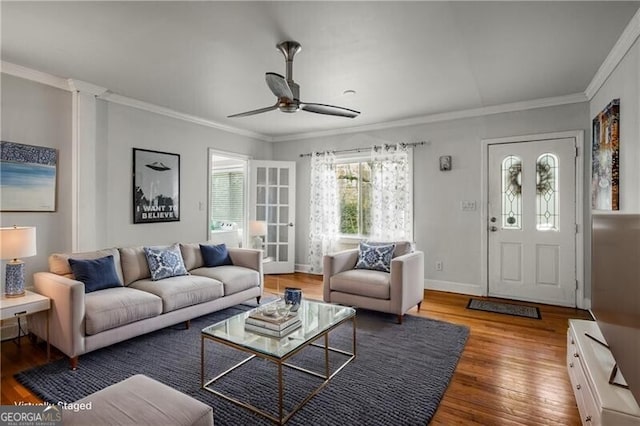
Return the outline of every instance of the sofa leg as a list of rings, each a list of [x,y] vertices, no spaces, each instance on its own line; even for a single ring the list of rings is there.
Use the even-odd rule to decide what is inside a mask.
[[[186,320],[188,321],[185,321],[185,328],[186,330],[190,329],[190,320]]]
[[[417,305],[417,311],[420,311],[422,302],[419,302]]]
[[[257,304],[260,304],[261,296],[257,296],[256,298],[257,302]]]
[[[73,357],[70,357],[69,359],[70,365],[70,369],[73,370],[77,370],[79,357],[77,356]]]
[[[397,322],[398,324],[402,324],[403,320],[403,316],[404,315],[401,314],[397,315]]]

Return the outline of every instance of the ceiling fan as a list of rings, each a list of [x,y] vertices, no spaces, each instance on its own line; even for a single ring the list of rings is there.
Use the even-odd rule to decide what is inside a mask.
[[[267,112],[278,109],[283,112],[290,113],[294,113],[300,110],[314,113],[351,118],[357,117],[360,113],[359,111],[337,106],[315,103],[302,102],[299,98],[299,85],[293,81],[293,61],[295,54],[301,50],[301,45],[295,41],[285,41],[275,45],[285,57],[286,63],[286,78],[279,74],[271,72],[267,72],[265,76],[266,82],[270,89],[277,98],[277,102],[273,105],[268,107],[231,115],[227,118],[242,117],[249,116]]]

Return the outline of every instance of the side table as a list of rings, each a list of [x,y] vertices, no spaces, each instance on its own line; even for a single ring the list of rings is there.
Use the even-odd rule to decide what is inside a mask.
[[[47,362],[50,358],[49,329],[49,310],[51,305],[51,301],[48,297],[26,290],[24,296],[16,297],[7,297],[3,294],[0,300],[0,319],[4,320],[17,317],[20,322],[20,318],[29,315],[40,312],[46,312],[46,332],[47,354]],[[21,336],[22,330],[20,324],[18,326],[18,340]]]

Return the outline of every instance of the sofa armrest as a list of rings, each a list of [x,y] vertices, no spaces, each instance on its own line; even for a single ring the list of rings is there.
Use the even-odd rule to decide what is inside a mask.
[[[263,257],[263,251],[254,249],[242,248],[229,248],[228,251],[233,264],[237,266],[241,266],[258,271],[260,278],[261,294],[264,289]]]
[[[338,273],[353,269],[357,262],[359,249],[356,248],[325,255],[323,258],[323,298],[325,302],[330,302],[330,278]]]
[[[392,259],[391,269],[390,295],[392,306],[392,312],[400,315],[404,314],[407,310],[423,300],[424,296],[424,253],[421,251],[416,251]]]
[[[50,298],[51,300],[49,332],[49,342],[69,357],[74,357],[84,353],[84,325],[85,309],[84,296],[85,292],[83,283],[66,277],[48,272],[39,272],[34,274],[34,287],[36,292]],[[33,315],[29,322],[29,327],[32,332],[42,338],[46,338],[46,312],[41,315]]]

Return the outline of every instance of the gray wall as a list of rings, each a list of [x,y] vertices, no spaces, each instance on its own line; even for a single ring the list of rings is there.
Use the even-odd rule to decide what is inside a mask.
[[[620,98],[620,125],[619,134],[620,150],[619,165],[620,169],[619,182],[619,204],[620,212],[627,213],[640,213],[640,40],[636,40],[625,56],[595,95],[590,102],[590,118],[593,118],[604,109],[609,102],[616,98]],[[591,198],[587,197],[586,213],[587,217],[585,223],[589,231],[585,233],[585,247],[586,270],[591,268],[591,247]],[[590,269],[589,273],[585,275],[590,297],[591,279]],[[590,179],[591,172],[590,164],[586,171]],[[588,149],[589,159],[591,154],[591,145]]]
[[[477,289],[484,279],[481,275],[481,230],[484,225],[480,220],[481,174],[481,139],[571,130],[585,130],[585,144],[589,146],[589,105],[584,103],[494,115],[355,134],[274,143],[274,159],[297,161],[296,264],[307,264],[307,240],[309,229],[309,157],[299,158],[299,154],[319,150],[343,149],[357,147],[367,147],[376,142],[405,142],[428,141],[429,145],[416,148],[414,152],[414,180],[415,240],[418,248],[425,251],[425,279],[455,284],[457,288]],[[453,159],[453,171],[439,172],[438,157],[442,155],[451,155]],[[461,211],[459,203],[463,200],[477,201],[477,211]],[[443,271],[435,271],[435,260],[443,261]]]
[[[103,134],[99,136],[104,139],[106,148],[105,157],[108,167],[102,172],[106,175],[101,181],[100,193],[105,195],[104,217],[105,233],[101,246],[120,246],[142,244],[167,244],[178,241],[202,241],[207,239],[207,164],[208,148],[251,156],[257,159],[270,159],[272,144],[144,111],[100,100],[98,107]],[[181,170],[181,220],[177,222],[142,224],[132,224],[132,151],[133,147],[180,154]]]
[[[167,244],[178,241],[199,241],[207,239],[207,162],[208,148],[252,156],[258,159],[271,159],[270,143],[104,101],[97,101],[97,160],[95,165],[98,178],[95,190],[97,197],[96,233],[99,247],[131,245]],[[72,247],[72,184],[72,94],[66,91],[8,75],[2,74],[1,104],[2,108],[2,140],[56,148],[59,154],[58,171],[57,211],[53,213],[2,213],[1,226],[28,225],[37,226],[37,256],[25,259],[27,286],[31,285],[34,272],[48,270],[47,257],[54,252],[69,252]],[[132,225],[132,151],[133,147],[181,154],[181,220],[177,222]],[[2,280],[4,285],[4,262]]]
[[[607,104],[616,98],[620,98],[620,181],[619,204],[620,212],[635,213],[640,212],[640,60],[640,38],[634,44],[590,102],[590,118],[594,117],[605,108]]]
[[[2,212],[0,221],[2,227],[15,225],[36,227],[37,249],[37,256],[25,258],[26,286],[32,285],[32,276],[34,272],[48,269],[47,257],[52,252],[71,248],[71,157],[71,93],[63,90],[3,74],[1,74],[1,139],[7,141],[58,149],[57,192],[57,211],[52,213],[14,213]],[[2,289],[4,289],[5,273],[3,260],[2,267]]]

